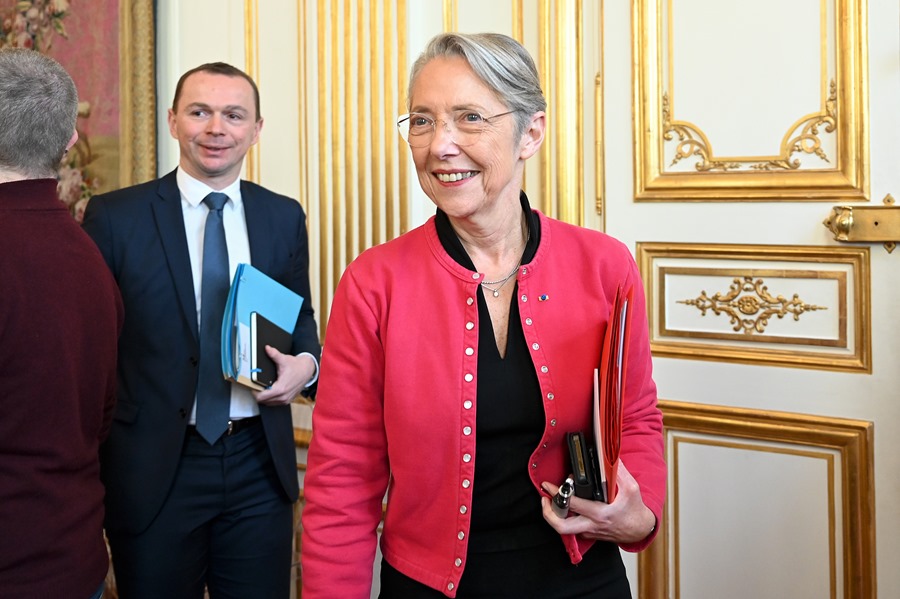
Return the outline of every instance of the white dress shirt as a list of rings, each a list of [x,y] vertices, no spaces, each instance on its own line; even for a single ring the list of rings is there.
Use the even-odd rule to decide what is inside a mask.
[[[229,199],[223,208],[223,220],[228,251],[229,269],[232,279],[238,263],[251,263],[249,242],[240,187],[240,179],[236,179],[232,184],[221,190],[214,190],[204,183],[192,177],[179,167],[176,173],[176,180],[181,196],[185,230],[190,258],[197,311],[197,321],[199,327],[201,311],[202,258],[206,218],[209,210],[202,200],[211,192],[218,191],[227,195]],[[259,415],[258,405],[249,388],[242,385],[231,384],[231,393],[230,418],[237,419]],[[190,418],[191,425],[196,423],[196,399]]]
[[[251,264],[249,238],[246,226],[245,211],[241,195],[239,178],[222,190],[214,190],[204,183],[192,177],[179,167],[176,172],[176,179],[181,197],[185,229],[191,265],[197,310],[197,320],[199,328],[201,309],[202,255],[206,220],[209,210],[202,200],[210,193],[216,191],[226,194],[229,198],[223,209],[223,218],[229,261],[230,279],[232,279],[239,263]],[[231,401],[229,414],[231,419],[239,419],[259,415],[259,407],[250,389],[241,384],[231,384]],[[302,352],[297,355],[307,355],[313,360],[315,367],[314,375],[305,386],[309,388],[317,381],[319,370],[318,362],[313,355],[307,352]],[[196,424],[196,396],[190,419],[190,424]]]

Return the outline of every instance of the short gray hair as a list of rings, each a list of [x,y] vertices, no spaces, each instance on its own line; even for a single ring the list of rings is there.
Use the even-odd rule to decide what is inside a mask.
[[[461,33],[442,33],[431,39],[425,49],[412,66],[407,96],[411,99],[412,89],[421,70],[433,59],[439,58],[462,57],[475,73],[515,115],[518,135],[523,132],[532,115],[546,109],[546,101],[541,88],[537,69],[531,56],[523,46],[509,36],[496,33],[465,34]]]
[[[75,131],[78,107],[78,97],[74,83],[64,68],[55,60],[34,50],[8,48],[0,50],[0,169],[10,170],[29,178],[56,178],[67,144]]]

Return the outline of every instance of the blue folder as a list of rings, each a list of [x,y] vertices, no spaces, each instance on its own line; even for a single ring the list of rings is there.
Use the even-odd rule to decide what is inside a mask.
[[[255,389],[264,389],[264,387],[252,380],[250,360],[251,338],[251,312],[258,312],[271,322],[289,333],[294,331],[303,301],[302,297],[263,273],[249,264],[242,263],[237,266],[226,304],[222,327],[221,355],[223,374],[226,378]]]

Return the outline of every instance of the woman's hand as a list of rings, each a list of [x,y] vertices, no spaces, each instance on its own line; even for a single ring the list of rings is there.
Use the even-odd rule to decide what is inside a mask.
[[[569,515],[566,519],[560,519],[552,510],[550,497],[541,497],[544,518],[559,534],[575,534],[591,539],[620,543],[635,543],[644,539],[655,529],[656,519],[651,510],[643,503],[639,486],[622,462],[619,463],[617,478],[617,494],[611,504],[574,497],[570,498]],[[542,487],[552,497],[558,492],[558,485],[543,481]]]

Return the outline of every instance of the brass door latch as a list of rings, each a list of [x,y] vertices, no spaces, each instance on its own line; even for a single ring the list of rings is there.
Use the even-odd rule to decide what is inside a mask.
[[[891,253],[900,239],[900,206],[896,206],[893,196],[889,194],[883,200],[884,206],[834,206],[831,215],[823,221],[823,225],[833,233],[835,240],[845,242],[882,242],[886,250]]]

